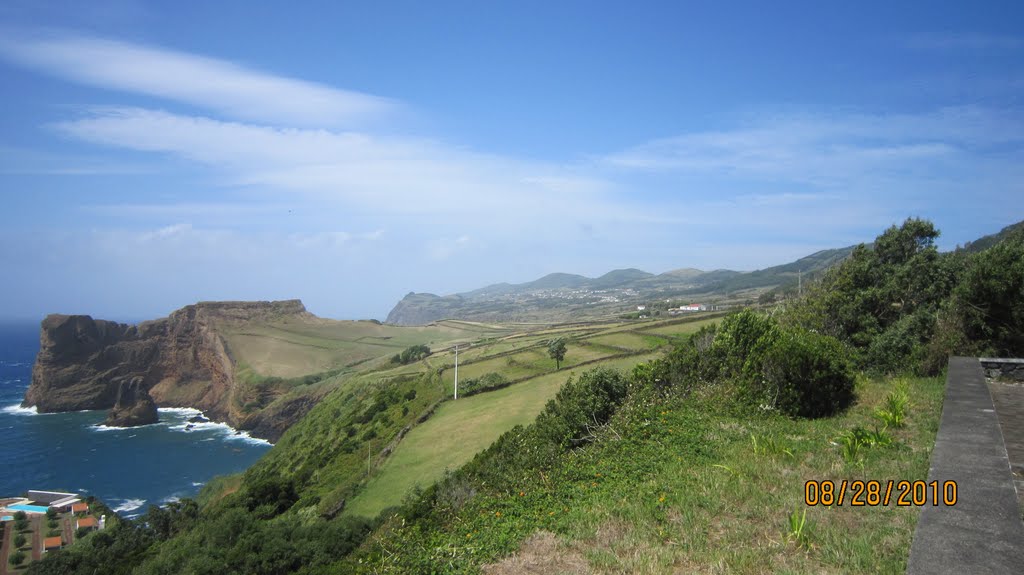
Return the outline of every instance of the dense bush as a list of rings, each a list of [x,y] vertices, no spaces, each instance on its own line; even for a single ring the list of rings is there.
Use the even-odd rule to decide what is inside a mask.
[[[429,347],[425,345],[420,344],[418,345],[412,346],[393,356],[390,361],[395,364],[400,364],[405,365],[421,359],[430,355],[431,351]]]
[[[588,442],[593,435],[595,428],[604,424],[608,421],[625,398],[628,387],[626,378],[619,372],[608,368],[598,368],[584,373],[577,380],[568,380],[553,400],[549,401],[535,423],[539,435],[546,440],[562,447],[576,447]]]
[[[831,415],[850,406],[854,398],[854,377],[843,346],[834,338],[795,328],[778,329],[768,345],[757,358],[759,368],[752,379],[747,380],[753,399],[760,406],[773,407],[788,415],[806,417],[819,417]]]
[[[1024,230],[1019,230],[1005,240],[973,257],[953,295],[951,306],[960,317],[964,341],[976,343],[972,351],[993,355],[1017,357],[1024,356]]]
[[[938,253],[934,243],[939,233],[929,221],[911,218],[898,226],[891,226],[870,245],[859,245],[847,260],[827,272],[821,281],[812,288],[804,301],[788,311],[783,320],[839,339],[851,346],[854,360],[861,369],[879,372],[921,371],[927,345],[934,330],[936,313],[955,285],[957,270],[950,259]]]
[[[491,372],[477,378],[467,378],[459,382],[459,396],[469,396],[486,391],[503,388],[510,384],[509,380],[500,374],[495,372]]]
[[[662,391],[687,392],[696,387],[707,388],[746,407],[773,408],[792,416],[818,417],[834,413],[852,404],[854,380],[844,347],[837,339],[794,326],[782,326],[772,317],[748,309],[726,317],[718,327],[704,328],[674,349],[665,360],[657,361],[634,371],[634,377]]]

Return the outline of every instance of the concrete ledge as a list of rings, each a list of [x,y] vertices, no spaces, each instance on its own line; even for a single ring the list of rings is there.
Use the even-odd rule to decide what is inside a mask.
[[[942,415],[927,480],[943,482],[953,480],[958,484],[958,502],[952,507],[927,505],[922,510],[915,532],[906,573],[916,575],[951,573],[1020,574],[1024,569],[1024,528],[1001,430],[980,362],[977,358],[950,358]]]

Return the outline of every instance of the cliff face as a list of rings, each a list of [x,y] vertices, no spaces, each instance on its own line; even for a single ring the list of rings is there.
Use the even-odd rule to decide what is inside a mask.
[[[236,391],[233,362],[224,340],[218,333],[218,326],[275,319],[287,316],[312,317],[298,299],[276,302],[203,302],[180,309],[167,317],[133,326],[77,315],[51,315],[42,321],[39,351],[23,406],[36,406],[39,412],[51,412],[113,408],[121,385],[134,382],[161,407],[191,407],[203,410],[209,418],[243,429],[261,427],[263,437],[274,440],[280,435],[275,426],[262,422],[258,414],[243,415],[234,404],[233,396]]]
[[[111,409],[105,422],[106,426],[127,427],[152,424],[159,421],[158,408],[143,386],[141,378],[135,378],[129,382],[122,382],[119,387],[115,403]]]

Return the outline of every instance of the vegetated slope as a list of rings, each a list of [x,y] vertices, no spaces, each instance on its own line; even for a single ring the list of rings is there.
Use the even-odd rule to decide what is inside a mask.
[[[969,253],[977,253],[985,250],[997,244],[1003,240],[1009,237],[1017,231],[1024,229],[1024,220],[1005,227],[998,233],[984,236],[974,241],[967,243],[959,249]]]
[[[697,317],[668,321],[546,327],[499,337],[488,336],[462,342],[459,371],[461,398],[456,402],[450,401],[454,390],[454,355],[450,349],[439,350],[415,364],[380,368],[347,379],[246,473],[246,483],[272,478],[294,481],[304,486],[305,503],[313,505],[317,514],[332,516],[344,511],[373,517],[384,507],[398,504],[412,486],[428,487],[447,468],[456,468],[516,424],[529,424],[569,376],[584,367],[615,364],[626,368],[671,342],[673,335],[695,330],[709,313]],[[555,337],[565,338],[570,343],[560,371],[555,370],[555,361],[547,355],[545,342]],[[485,394],[473,389],[474,381],[496,375],[500,381]],[[456,424],[464,436],[473,436],[465,442],[455,442],[445,433]],[[671,330],[667,333],[640,336],[648,329]],[[418,461],[413,471],[403,467],[410,458]],[[469,413],[474,417],[459,424],[451,422]],[[416,445],[432,445],[431,452],[418,451]],[[372,488],[370,494],[362,495],[368,483]],[[632,333],[637,340],[626,340]]]
[[[163,573],[236,571],[250,573],[473,572],[513,551],[554,550],[562,566],[589,572],[671,572],[721,568],[741,572],[781,571],[902,572],[917,512],[915,507],[818,505],[807,510],[803,497],[806,480],[873,478],[923,480],[941,401],[941,379],[891,380],[885,375],[859,376],[854,388],[850,362],[866,372],[929,371],[928,350],[963,353],[992,349],[1024,353],[1024,236],[1014,235],[979,254],[937,254],[932,243],[937,233],[928,222],[910,220],[890,229],[807,289],[807,296],[764,314],[742,312],[680,341],[664,361],[640,365],[628,375],[607,370],[584,373],[562,388],[531,426],[514,428],[468,465],[380,517],[381,526],[341,512],[330,475],[342,471],[329,447],[374,431],[386,446],[405,429],[405,418],[431,401],[415,405],[421,391],[447,396],[448,354],[425,358],[421,364],[389,368],[388,378],[369,375],[360,389],[339,389],[312,412],[320,420],[291,430],[262,465],[253,468],[243,481],[206,494],[209,503],[197,517],[181,511],[154,512],[145,521],[40,562],[37,572],[74,572],[66,565],[111,566],[111,572]],[[581,329],[578,339],[592,340],[580,352],[631,346],[649,333],[664,336],[664,324],[639,333],[623,326],[563,327],[503,338],[481,337],[493,353],[467,353],[467,370],[507,358],[527,378],[542,340]],[[370,474],[383,461],[371,444]],[[511,558],[493,569],[515,568]]]
[[[821,251],[791,263],[746,273],[727,270],[702,271],[693,269],[674,270],[657,275],[635,269],[614,270],[597,278],[561,273],[550,274],[534,281],[520,284],[496,284],[468,292],[443,297],[427,293],[408,293],[389,313],[386,323],[400,325],[416,325],[447,318],[474,319],[484,321],[526,322],[531,321],[565,322],[583,318],[590,319],[615,317],[636,305],[667,298],[719,298],[739,291],[795,286],[800,272],[807,281],[846,258],[853,251],[852,247]]]

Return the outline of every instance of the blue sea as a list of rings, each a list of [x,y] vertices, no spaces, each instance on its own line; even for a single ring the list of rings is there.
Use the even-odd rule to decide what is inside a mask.
[[[36,414],[34,409],[21,408],[20,404],[31,379],[32,366],[39,347],[39,323],[0,323],[0,497],[21,494],[30,489],[68,491],[96,496],[124,516],[140,515],[151,505],[160,505],[185,497],[193,497],[211,477],[244,471],[271,447],[269,443],[237,433],[225,424],[205,423],[186,430],[187,419],[200,412],[186,409],[160,409],[161,422],[153,425],[121,429],[103,427],[106,411],[89,411],[55,414]]]

